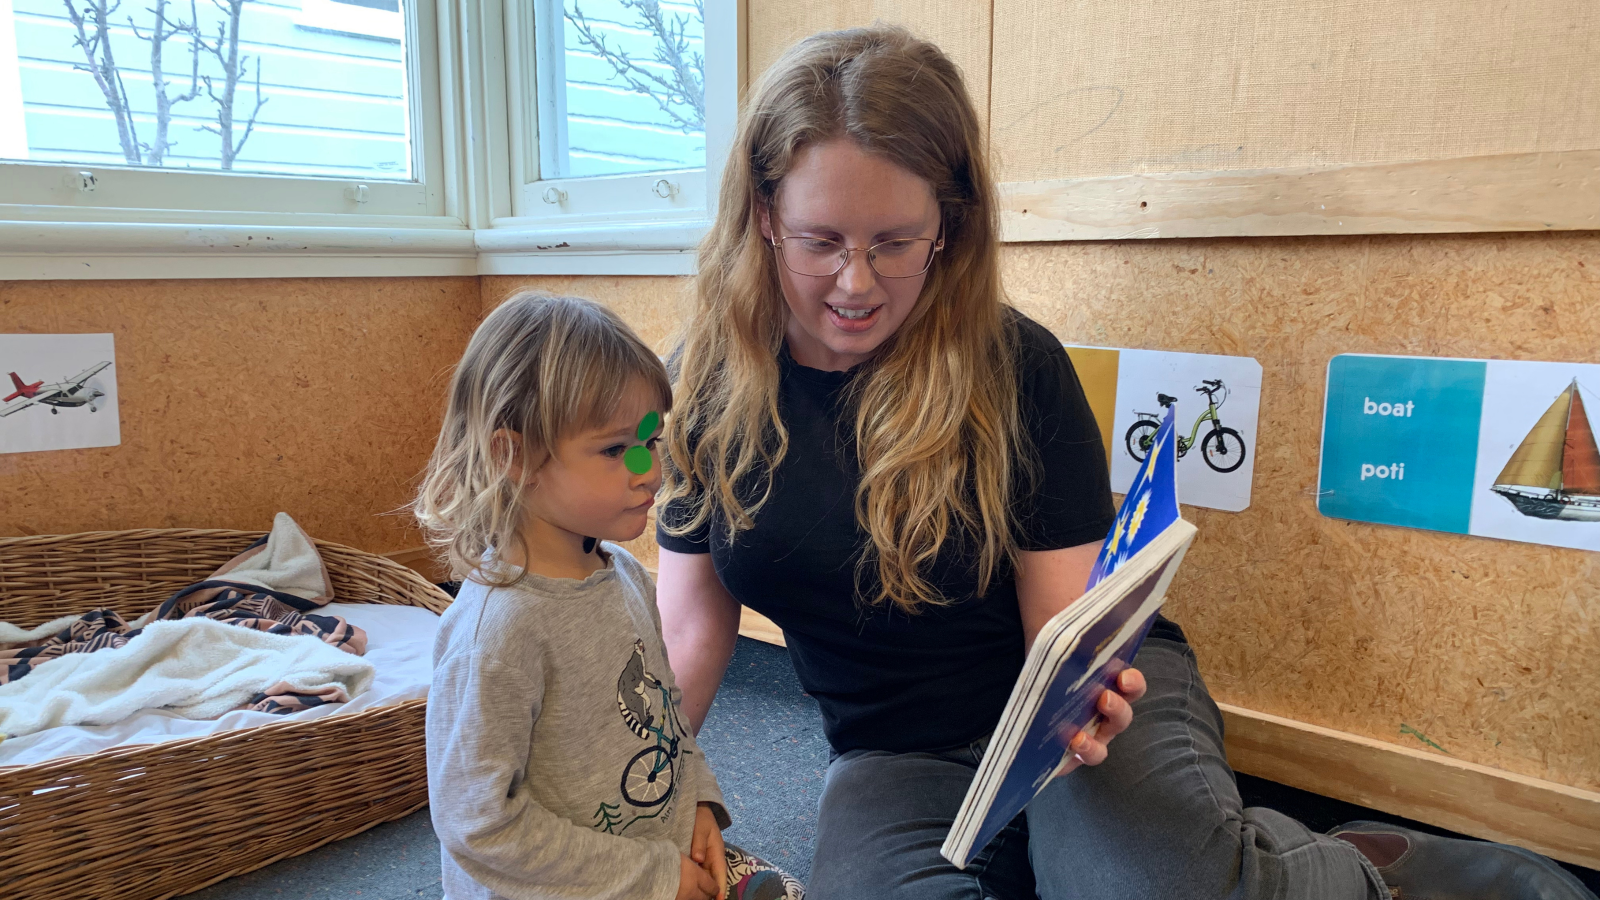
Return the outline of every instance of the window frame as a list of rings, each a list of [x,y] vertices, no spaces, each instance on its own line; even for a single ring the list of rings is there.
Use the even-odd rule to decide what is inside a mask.
[[[689,274],[694,270],[694,250],[715,216],[722,164],[732,143],[745,64],[745,3],[741,0],[705,0],[706,167],[584,177],[540,178],[542,152],[538,135],[539,80],[564,81],[554,60],[523,51],[553,43],[539,31],[560,22],[561,0],[536,0],[523,6],[515,0],[483,0],[504,16],[504,97],[510,146],[505,161],[509,192],[478,233],[480,270],[487,274]],[[545,202],[543,192],[553,189],[566,194],[560,203]],[[671,186],[664,198],[652,190],[663,180]],[[547,112],[552,119],[563,114],[559,108]]]
[[[406,5],[408,35],[418,64],[408,67],[408,89],[422,124],[412,152],[421,156],[420,180],[410,183],[0,161],[0,192],[18,188],[18,179],[66,184],[84,170],[95,174],[94,189],[48,203],[0,203],[0,280],[59,278],[175,278],[534,274],[691,274],[696,246],[714,217],[721,166],[732,140],[745,67],[745,0],[708,0],[706,15],[707,159],[702,185],[680,180],[678,198],[651,208],[560,216],[519,216],[515,195],[529,184],[526,152],[536,111],[524,100],[537,97],[534,66],[522,66],[517,40],[534,23],[516,0],[417,0]],[[192,204],[151,205],[148,199],[165,192],[172,179],[210,181],[211,200],[249,199],[233,208],[194,209]],[[613,190],[622,179],[671,177],[668,172],[565,180]],[[299,181],[324,191],[320,206],[300,203],[293,189]],[[358,204],[350,194],[365,184],[367,202]],[[341,204],[327,202],[327,189],[337,190]]]
[[[0,278],[147,277],[225,277],[236,270],[241,277],[335,273],[395,274],[394,267],[380,262],[378,257],[411,256],[419,260],[402,271],[462,274],[475,253],[469,228],[451,208],[444,87],[451,82],[441,67],[444,13],[451,0],[411,0],[404,4],[407,37],[406,92],[414,178],[408,181],[151,168],[24,160],[0,160]]]

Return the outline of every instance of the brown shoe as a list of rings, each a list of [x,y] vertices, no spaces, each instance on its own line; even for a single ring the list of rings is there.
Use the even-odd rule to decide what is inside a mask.
[[[1516,846],[1482,841],[1445,838],[1383,823],[1359,820],[1339,827],[1328,833],[1355,846],[1372,862],[1394,895],[1405,900],[1598,900],[1578,879],[1548,858]]]

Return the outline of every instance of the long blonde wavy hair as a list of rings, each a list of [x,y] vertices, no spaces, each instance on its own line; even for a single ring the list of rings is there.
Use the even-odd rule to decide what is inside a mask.
[[[525,291],[512,296],[488,315],[474,334],[452,378],[443,426],[412,509],[430,546],[458,575],[503,588],[519,582],[524,575],[484,562],[486,552],[521,540],[525,489],[559,441],[582,429],[603,426],[616,412],[630,384],[641,383],[657,392],[662,412],[671,408],[671,389],[661,360],[614,312],[588,299]],[[522,439],[515,448],[495,435],[503,429]]]
[[[965,555],[976,549],[980,595],[1017,556],[1016,524],[1010,511],[1015,480],[1030,475],[1031,447],[1020,434],[1016,375],[998,266],[995,190],[987,167],[979,122],[957,68],[937,47],[899,28],[880,26],[818,34],[791,48],[753,87],[723,174],[717,219],[700,249],[695,301],[681,337],[674,386],[680,404],[666,432],[663,504],[674,503],[685,513],[665,525],[669,533],[686,534],[721,514],[731,535],[749,528],[770,495],[770,475],[789,450],[789,436],[778,410],[779,360],[788,315],[774,253],[759,231],[759,211],[768,207],[802,147],[841,137],[906,169],[933,186],[946,240],[909,318],[854,375],[849,389],[861,475],[854,510],[873,547],[856,561],[858,594],[872,605],[890,602],[907,613],[948,602],[926,578],[927,569],[949,540],[958,540]]]

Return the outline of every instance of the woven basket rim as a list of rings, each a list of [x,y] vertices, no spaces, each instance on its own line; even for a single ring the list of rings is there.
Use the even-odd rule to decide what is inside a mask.
[[[71,769],[73,761],[89,757],[109,758],[148,752],[169,753],[194,749],[215,750],[225,745],[230,736],[239,739],[245,734],[256,735],[269,728],[273,733],[288,732],[284,737],[293,738],[296,730],[316,727],[330,718],[344,718],[336,714],[305,720],[279,721],[221,732],[173,740],[113,747],[91,753],[60,757],[24,765],[0,766],[0,783],[22,771],[43,772],[58,765]],[[0,538],[0,554],[34,546],[48,546],[70,541],[90,545],[99,540],[110,542],[142,539],[177,539],[192,537],[238,539],[242,544],[259,539],[270,532],[229,529],[172,528],[168,529],[146,528]],[[448,594],[414,570],[387,557],[335,542],[312,538],[319,552],[333,551],[360,566],[366,566],[407,582],[446,608],[453,600]],[[402,597],[381,593],[372,597],[335,598],[334,602],[419,606]],[[417,699],[387,704],[348,714],[349,717],[367,717],[425,700]],[[6,597],[0,593],[0,610]]]
[[[267,536],[270,532],[263,530],[180,528],[145,528],[141,529],[89,531],[85,532],[0,537],[0,556],[15,555],[32,547],[46,547],[68,542],[90,545],[97,541],[122,541],[146,539],[218,538],[237,539],[243,544]],[[312,537],[313,543],[321,554],[330,551],[351,557],[363,564],[400,578],[413,581],[414,586],[433,596],[441,605],[440,612],[454,600],[441,588],[410,567],[385,556],[337,542]],[[418,605],[387,596],[371,598],[343,598],[336,596],[332,602],[369,603],[387,603],[397,605]],[[5,592],[0,589],[0,609],[4,608]]]
[[[0,765],[0,792],[4,791],[7,778],[25,773],[31,777],[49,779],[56,769],[69,776],[80,762],[87,759],[120,761],[132,767],[140,763],[143,756],[157,754],[164,757],[172,754],[200,750],[206,753],[214,753],[223,749],[231,742],[280,736],[292,741],[303,730],[321,727],[331,719],[351,721],[382,718],[408,706],[426,704],[426,698],[414,698],[372,707],[348,714],[335,713],[311,719],[291,719],[231,729],[204,735],[106,748],[92,753],[56,757],[38,762],[18,765]]]

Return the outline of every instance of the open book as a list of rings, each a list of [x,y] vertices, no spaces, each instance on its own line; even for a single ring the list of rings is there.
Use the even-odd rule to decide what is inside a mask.
[[[1095,709],[1099,697],[1130,664],[1197,529],[1180,517],[1176,488],[1174,412],[1170,405],[1092,569],[1086,593],[1042,626],[941,853],[961,869],[1071,761],[1070,741],[1082,730],[1093,734],[1099,723]]]

